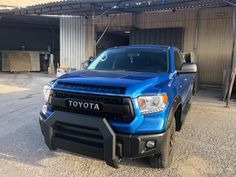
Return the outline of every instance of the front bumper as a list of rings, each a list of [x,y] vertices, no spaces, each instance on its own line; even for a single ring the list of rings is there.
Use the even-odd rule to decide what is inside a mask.
[[[55,111],[49,118],[45,119],[44,115],[40,115],[40,123],[41,129],[45,139],[45,142],[50,149],[61,149],[85,155],[94,157],[100,159],[105,160],[107,164],[115,168],[118,168],[119,159],[124,158],[138,158],[143,157],[150,156],[154,154],[161,153],[163,142],[166,138],[166,133],[153,134],[143,135],[115,134],[111,127],[105,118],[101,118],[97,117],[59,111]],[[146,142],[150,140],[154,141],[156,145],[152,148],[146,148]]]

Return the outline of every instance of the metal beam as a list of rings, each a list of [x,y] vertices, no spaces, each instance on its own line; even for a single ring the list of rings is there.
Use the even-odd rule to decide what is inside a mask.
[[[236,6],[236,3],[230,2],[232,1],[224,0],[222,1],[230,5],[235,6]]]
[[[200,4],[201,0],[194,0],[190,1],[188,0],[184,0],[186,1],[173,2],[169,2],[162,4],[154,4],[150,6],[149,5],[141,6],[133,6],[128,8],[132,9],[132,12],[146,11],[164,10],[170,10],[176,8],[176,9],[191,8],[196,8],[209,7],[213,7],[227,5],[223,2],[221,2],[214,0],[209,0],[205,2],[203,0]]]
[[[236,5],[228,0],[192,0],[164,1],[154,1],[150,4],[146,1],[142,1],[141,5],[137,5],[138,2],[135,0],[97,0],[98,1],[90,0],[82,0],[80,1],[65,1],[52,3],[33,6],[22,9],[16,9],[8,12],[10,13],[19,14],[62,14],[66,15],[71,14],[83,15],[92,16],[92,10],[89,5],[93,4],[95,7],[95,15],[101,15],[104,11],[104,9],[113,9],[106,13],[112,14],[124,12],[122,13],[140,13],[144,11],[160,10],[164,10],[176,8],[195,8],[219,6]]]
[[[103,37],[106,33],[109,28],[114,20],[117,14],[115,14],[112,18],[107,26],[102,34],[98,40],[97,39],[96,46],[97,46]]]

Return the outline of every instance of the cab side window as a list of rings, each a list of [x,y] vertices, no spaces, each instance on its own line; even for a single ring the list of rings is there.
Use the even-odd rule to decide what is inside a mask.
[[[174,52],[175,64],[175,69],[177,70],[181,70],[181,68],[184,62],[184,60],[180,53],[177,51]]]

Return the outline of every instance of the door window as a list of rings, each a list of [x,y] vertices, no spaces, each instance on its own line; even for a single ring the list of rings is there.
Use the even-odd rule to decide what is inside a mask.
[[[175,69],[177,70],[181,70],[181,68],[184,62],[183,58],[181,57],[178,51],[176,51],[174,52],[175,64]]]

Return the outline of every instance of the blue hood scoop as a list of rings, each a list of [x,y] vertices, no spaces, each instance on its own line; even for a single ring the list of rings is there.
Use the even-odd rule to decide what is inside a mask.
[[[126,89],[125,87],[115,86],[111,86],[95,85],[87,84],[71,83],[58,81],[54,86],[54,88],[59,89],[66,89],[78,91],[80,90],[81,91],[95,92],[99,93],[103,93],[120,94],[125,94]]]
[[[108,94],[112,95],[113,94],[130,96],[135,98],[139,95],[147,93],[150,94],[155,94],[158,90],[157,86],[169,80],[168,73],[145,73],[141,72],[107,71],[90,71],[82,71],[76,72],[69,74],[64,75],[57,80],[53,87],[60,90],[65,90],[79,92],[88,93],[95,94],[93,93],[102,94]]]

